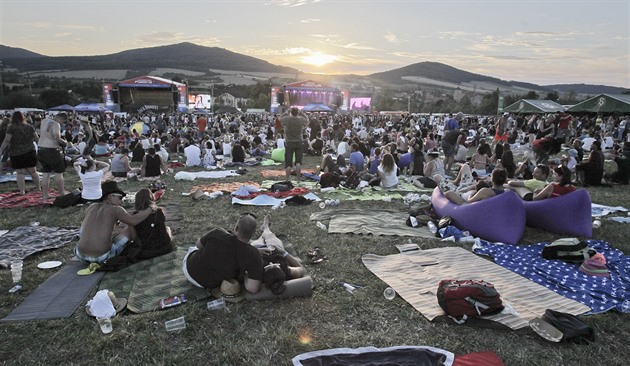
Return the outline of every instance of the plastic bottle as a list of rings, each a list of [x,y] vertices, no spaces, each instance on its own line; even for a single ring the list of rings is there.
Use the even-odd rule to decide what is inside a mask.
[[[347,283],[343,283],[343,287],[344,287],[346,291],[352,294],[356,289],[357,288]]]
[[[321,229],[325,231],[327,231],[327,227],[322,223],[319,221],[317,221],[316,225]]]
[[[428,227],[430,231],[434,234],[436,234],[438,230],[438,229],[434,222],[433,221],[429,221],[427,224]]]

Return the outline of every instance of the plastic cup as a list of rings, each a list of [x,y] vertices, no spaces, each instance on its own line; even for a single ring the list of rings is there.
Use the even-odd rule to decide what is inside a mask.
[[[11,263],[11,270],[12,278],[14,283],[18,283],[21,279],[22,277],[23,261],[21,260],[13,260]]]
[[[596,229],[600,228],[601,226],[601,221],[599,220],[594,220],[593,223],[593,228]]]
[[[324,202],[320,202],[319,205],[320,209],[324,209],[326,207],[326,203]]]
[[[210,310],[217,310],[224,309],[226,308],[226,304],[223,298],[220,298],[215,300],[207,302],[207,309]]]
[[[396,293],[394,289],[390,287],[387,287],[384,291],[383,296],[388,300],[392,300],[396,297]]]
[[[113,328],[112,323],[110,318],[103,318],[97,317],[97,320],[101,330],[103,334],[108,334],[112,332]]]
[[[167,331],[174,331],[181,330],[186,328],[186,324],[184,316],[178,318],[176,318],[165,322],[165,327]]]

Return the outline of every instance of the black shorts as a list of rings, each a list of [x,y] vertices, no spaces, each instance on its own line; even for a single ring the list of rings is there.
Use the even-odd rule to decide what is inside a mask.
[[[65,161],[58,148],[44,148],[40,147],[37,154],[37,159],[40,163],[42,167],[40,171],[44,173],[64,173],[66,169]]]
[[[127,172],[112,172],[112,175],[115,177],[120,177],[127,178]]]
[[[11,166],[15,169],[20,169],[33,168],[37,166],[37,156],[35,150],[32,150],[26,153],[14,156],[10,156],[11,162]]]
[[[285,142],[285,167],[290,167],[296,164],[302,164],[303,153],[303,149],[302,142]],[[293,156],[295,152],[295,160],[293,163]]]

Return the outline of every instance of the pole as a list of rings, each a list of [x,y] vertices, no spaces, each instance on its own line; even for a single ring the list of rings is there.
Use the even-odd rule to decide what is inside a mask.
[[[4,95],[4,88],[2,80],[2,72],[3,64],[1,60],[0,63],[0,97],[3,97]]]
[[[214,112],[214,98],[213,94],[214,88],[214,84],[211,84],[211,113],[213,116]]]
[[[408,96],[408,113],[410,113],[410,100],[411,96],[409,94]]]

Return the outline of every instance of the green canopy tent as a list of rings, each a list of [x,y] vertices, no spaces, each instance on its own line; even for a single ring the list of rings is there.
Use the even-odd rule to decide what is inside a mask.
[[[565,108],[561,105],[555,102],[548,100],[522,99],[504,108],[503,112],[518,113],[531,113],[535,114],[563,112]]]
[[[612,94],[600,94],[600,95],[590,98],[569,108],[566,112],[574,112],[578,113],[580,112],[603,113],[630,113],[630,95]]]

